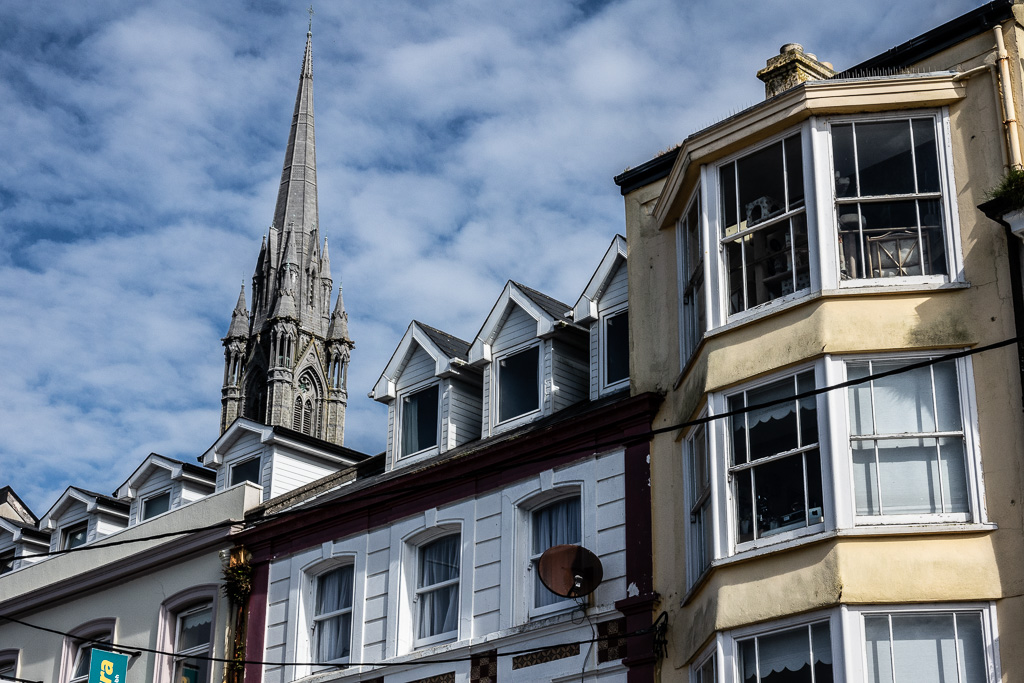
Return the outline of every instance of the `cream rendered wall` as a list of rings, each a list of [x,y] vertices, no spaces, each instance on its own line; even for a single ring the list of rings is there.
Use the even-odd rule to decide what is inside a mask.
[[[60,631],[68,631],[96,619],[116,617],[114,640],[124,648],[142,647],[158,649],[160,607],[165,600],[182,591],[199,585],[220,584],[222,565],[219,551],[231,547],[229,539],[180,561],[171,560],[157,566],[134,572],[122,562],[143,562],[146,555],[181,542],[181,536],[171,540],[161,539],[49,558],[24,569],[0,577],[0,612],[8,612],[29,623]],[[108,540],[140,538],[176,530],[197,528],[225,519],[238,518],[261,501],[257,486],[246,483],[114,534]],[[60,683],[63,636],[4,621],[0,626],[1,647],[20,649],[19,678]],[[129,662],[129,680],[153,682],[155,660],[153,654],[143,653]],[[223,596],[216,590],[214,653],[223,653],[228,612]],[[76,575],[93,570],[105,570],[111,579],[85,591],[76,588]],[[212,681],[222,680],[223,665],[214,664]]]
[[[96,619],[117,617],[113,638],[124,648],[130,649],[134,646],[158,649],[157,637],[161,604],[166,598],[194,586],[219,582],[222,565],[217,551],[213,550],[203,555],[157,570],[104,591],[92,593],[49,608],[19,614],[18,618],[33,624],[61,631],[67,631]],[[4,647],[21,648],[19,678],[60,683],[63,637],[9,622],[0,631],[0,640]],[[144,652],[129,661],[128,681],[154,681],[155,655]],[[215,609],[215,623],[223,624],[229,609],[222,594],[218,590]],[[225,631],[217,630],[214,635],[214,653],[224,653]],[[223,664],[214,662],[211,681],[223,680]]]
[[[1012,346],[973,357],[979,439],[988,519],[999,528],[959,534],[910,534],[873,537],[824,535],[819,540],[715,568],[688,596],[684,542],[689,516],[684,508],[681,433],[675,432],[654,437],[651,458],[655,587],[669,616],[669,656],[662,666],[662,680],[688,680],[688,665],[715,632],[834,605],[994,600],[997,610],[1003,680],[1018,680],[1024,668],[1022,648],[1004,646],[1024,640],[1024,616],[1019,596],[1024,588],[1024,535],[1022,457],[1024,450],[1019,366]],[[632,267],[629,271],[629,291],[646,293],[630,300],[634,392],[667,391],[666,399],[652,427],[668,426],[694,417],[709,393],[827,354],[868,351],[959,349],[1001,341],[1015,335],[1005,235],[1002,228],[975,208],[1001,176],[1000,123],[987,71],[966,82],[966,98],[949,106],[954,184],[966,287],[921,291],[898,291],[882,286],[859,292],[820,292],[771,314],[709,333],[686,369],[678,367],[678,302],[674,227],[659,230],[650,213],[665,181],[638,189],[624,198]],[[968,69],[983,63],[995,43],[990,31],[930,58],[924,67]],[[1012,67],[1017,108],[1022,103],[1021,28],[1004,27]],[[717,258],[717,244],[710,244],[707,258]]]

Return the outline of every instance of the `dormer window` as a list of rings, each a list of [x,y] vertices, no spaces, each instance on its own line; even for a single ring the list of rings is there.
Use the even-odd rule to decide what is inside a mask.
[[[609,315],[604,320],[604,357],[605,383],[607,387],[629,379],[629,362],[628,309]]]
[[[86,543],[88,527],[87,523],[83,523],[64,530],[62,534],[62,540],[61,549],[68,550],[78,547]]]
[[[539,346],[533,346],[522,351],[507,356],[499,361],[498,384],[498,404],[499,422],[504,422],[539,409]]]
[[[142,519],[146,520],[166,512],[170,509],[170,491],[150,497],[144,500],[142,506]]]
[[[439,386],[435,384],[402,397],[401,406],[401,458],[438,446]]]
[[[14,549],[0,554],[0,575],[13,571],[16,557]],[[0,673],[2,673],[2,669],[0,669]]]
[[[261,486],[261,473],[260,458],[253,458],[239,463],[235,465],[231,468],[231,487],[245,481],[249,481]]]

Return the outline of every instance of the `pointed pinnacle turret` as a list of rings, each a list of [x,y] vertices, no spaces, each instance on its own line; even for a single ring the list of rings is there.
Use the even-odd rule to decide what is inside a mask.
[[[296,231],[306,234],[317,229],[318,224],[313,97],[311,32],[307,39],[297,96],[274,217],[274,224],[279,231],[292,224]]]
[[[247,337],[249,330],[249,314],[246,308],[245,290],[242,284],[238,300],[232,314],[230,325],[225,339],[243,338]]]
[[[327,336],[327,341],[343,342],[354,345],[349,337],[348,322],[348,317],[344,307],[342,288],[339,284],[337,299],[333,314],[332,314]]]
[[[322,280],[332,281],[330,261],[327,238],[325,237],[323,245],[323,249],[320,262],[320,276]]]

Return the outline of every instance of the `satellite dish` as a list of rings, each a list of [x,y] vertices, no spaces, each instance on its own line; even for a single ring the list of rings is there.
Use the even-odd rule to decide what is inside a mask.
[[[603,579],[603,568],[600,560],[594,553],[583,547],[571,544],[553,546],[545,551],[539,559],[538,568],[541,581],[551,592],[562,597],[571,598],[584,596],[593,592]]]

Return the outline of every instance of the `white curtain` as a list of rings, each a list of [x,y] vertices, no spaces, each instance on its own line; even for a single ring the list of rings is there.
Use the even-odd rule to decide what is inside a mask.
[[[458,588],[460,548],[460,536],[455,535],[442,538],[420,548],[420,561],[418,587],[425,588],[442,583],[453,582],[435,589],[419,592],[419,637],[424,638],[457,630],[458,604]]]
[[[832,663],[830,629],[828,623],[820,622],[807,626],[802,626],[740,642],[741,677],[745,681],[772,681],[772,674],[787,674],[780,680],[812,682],[811,662],[814,662],[814,680],[818,683],[832,680]]]
[[[539,555],[552,546],[566,544],[580,544],[582,531],[580,498],[578,496],[558,501],[535,511],[532,516],[532,550],[534,555]],[[537,577],[535,581],[535,606],[540,607],[556,603],[565,599],[549,591]]]
[[[323,662],[334,661],[348,656],[350,651],[351,633],[351,611],[353,596],[353,567],[349,565],[331,571],[319,577],[317,585],[317,601],[316,612],[317,616],[328,615],[344,610],[350,611],[335,616],[316,620],[317,660]]]

